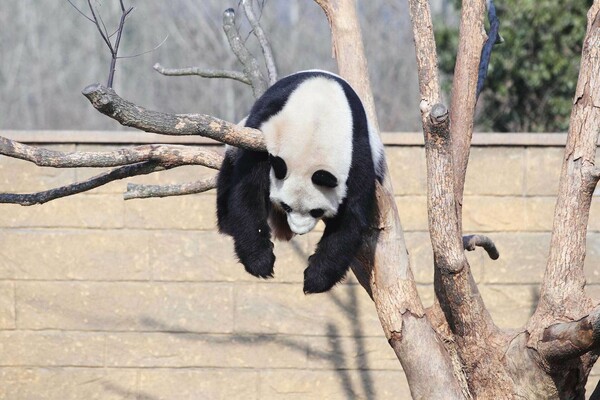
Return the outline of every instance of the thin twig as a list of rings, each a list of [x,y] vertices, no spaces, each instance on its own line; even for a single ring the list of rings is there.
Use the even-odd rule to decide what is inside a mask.
[[[174,69],[164,68],[161,64],[157,63],[152,67],[159,73],[166,76],[185,76],[196,75],[205,78],[223,78],[236,80],[249,85],[252,83],[250,81],[243,72],[222,70],[202,69],[198,67],[193,67]]]
[[[225,11],[223,17],[223,28],[225,32],[232,50],[242,65],[244,73],[248,78],[250,80],[254,96],[258,97],[264,93],[269,86],[260,70],[257,60],[248,50],[244,45],[240,37],[239,32],[235,24],[235,14],[234,10],[230,8]]]
[[[114,49],[111,54],[112,54],[111,64],[107,86],[112,87],[113,86],[114,76],[116,68],[116,64],[118,57],[118,52],[121,39],[124,28],[125,21],[129,13],[133,11],[133,6],[127,10],[123,7],[123,3],[121,0],[122,9],[122,13],[119,25],[117,32],[117,36],[115,42]]]
[[[85,18],[90,21],[90,22],[95,23],[95,21],[84,13],[84,12],[75,5],[71,0],[67,0],[68,3],[80,14]]]
[[[88,5],[92,14],[92,20],[95,24],[102,38],[106,44],[112,54],[114,54],[114,52],[112,44],[108,38],[102,30],[102,27],[101,27],[97,16],[93,6],[91,2],[91,0],[88,0]]]
[[[124,56],[118,56],[117,59],[125,59],[138,57],[149,53],[153,52],[162,46],[167,40],[169,36],[167,34],[166,36],[158,45],[151,49],[143,52],[132,55]]]
[[[245,14],[252,28],[252,30],[258,41],[261,47],[265,61],[269,78],[269,84],[272,85],[277,81],[278,74],[273,55],[271,46],[267,37],[254,12],[252,0],[242,0],[242,5],[243,5]]]

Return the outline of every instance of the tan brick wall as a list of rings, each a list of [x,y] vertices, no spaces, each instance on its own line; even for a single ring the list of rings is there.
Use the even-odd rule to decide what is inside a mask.
[[[0,205],[0,399],[356,399],[409,398],[409,394],[401,367],[383,336],[373,305],[353,277],[326,295],[303,296],[301,283],[306,260],[321,235],[316,232],[277,246],[276,279],[260,281],[245,273],[234,257],[231,240],[215,232],[215,193],[175,198],[122,201],[125,183],[117,182],[84,194],[29,208],[12,205]],[[496,241],[502,257],[497,261],[488,260],[481,251],[468,254],[477,283],[496,322],[502,327],[520,327],[534,309],[547,253],[562,155],[562,148],[507,144],[490,146],[480,145],[473,147],[465,192],[464,226],[467,232],[486,232]],[[425,305],[433,300],[431,248],[427,234],[424,149],[420,146],[389,145],[386,150],[414,272]],[[98,174],[98,169],[62,170],[36,167],[23,161],[0,157],[0,191],[20,192],[42,190]],[[600,296],[600,207],[596,198],[592,207],[586,268],[590,294]],[[191,182],[206,172],[200,168],[186,167],[133,180],[146,183]],[[108,150],[116,146],[63,144],[45,146],[63,150]]]

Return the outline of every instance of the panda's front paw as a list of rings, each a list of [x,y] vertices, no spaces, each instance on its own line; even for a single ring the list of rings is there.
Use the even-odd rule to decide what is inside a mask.
[[[259,247],[244,255],[240,255],[240,260],[248,273],[260,278],[272,278],[274,274],[274,268],[275,256],[273,252],[273,244],[268,240],[269,246]]]
[[[322,293],[331,289],[338,281],[342,279],[343,275],[340,278],[339,274],[331,273],[336,271],[332,266],[328,266],[325,262],[320,261],[318,256],[316,254],[309,257],[309,265],[304,272],[304,287],[303,289],[305,294]]]

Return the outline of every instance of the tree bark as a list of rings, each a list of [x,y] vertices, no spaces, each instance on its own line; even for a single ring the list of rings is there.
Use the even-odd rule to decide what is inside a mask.
[[[583,399],[585,383],[600,349],[600,310],[585,293],[584,263],[587,228],[592,197],[600,177],[600,170],[595,163],[600,124],[600,0],[595,0],[588,14],[588,25],[562,170],[550,249],[538,307],[526,327],[516,331],[501,331],[494,324],[477,288],[464,252],[481,245],[493,259],[499,255],[491,239],[478,235],[462,238],[462,196],[473,128],[478,66],[485,35],[483,30],[484,0],[463,0],[459,48],[450,111],[441,102],[435,46],[429,3],[425,0],[409,0],[415,40],[421,97],[420,103],[427,159],[429,225],[434,256],[434,281],[436,301],[431,309],[425,310],[417,293],[390,181],[377,187],[377,219],[352,268],[374,302],[386,337],[404,368],[413,397],[426,399],[505,398]],[[0,153],[53,167],[112,166],[117,168],[83,182],[35,194],[0,194],[0,200],[32,204],[88,190],[113,180],[188,164],[199,164],[218,169],[220,155],[193,147],[153,145],[102,153],[64,153],[34,148],[0,138]],[[121,98],[111,89],[95,84],[83,91],[97,110],[124,125],[151,132],[172,135],[202,135],[236,146],[254,150],[265,150],[262,134],[257,130],[241,127],[201,114],[173,115],[147,110]],[[377,122],[354,0],[315,0],[325,11],[332,30],[334,54],[338,61],[340,74],[357,90],[373,123]],[[164,186],[130,186],[127,195],[134,198],[195,193],[214,188],[215,175],[209,178],[187,184]],[[245,48],[236,53],[244,66],[244,82],[250,82],[256,95],[263,92],[267,84],[254,59]],[[239,34],[233,23],[233,11],[227,10],[224,17],[224,25],[233,47],[240,45]]]
[[[426,316],[414,282],[402,229],[395,204],[391,183],[388,178],[383,186],[378,185],[377,192],[379,215],[379,225],[366,240],[368,244],[359,254],[360,266],[372,278],[367,290],[373,297],[381,323],[387,338],[407,373],[411,393],[414,398],[430,398],[465,399],[465,388],[462,383],[462,372],[453,361],[442,341],[435,332]],[[354,1],[350,0],[315,0],[324,10],[331,27],[334,53],[337,60],[340,75],[346,79],[358,93],[364,104],[371,122],[377,127],[375,108],[369,81],[367,63],[362,42],[362,38]],[[415,352],[415,348],[428,348],[427,358]],[[431,379],[435,376],[439,384],[431,385]],[[357,277],[365,275],[358,271]]]

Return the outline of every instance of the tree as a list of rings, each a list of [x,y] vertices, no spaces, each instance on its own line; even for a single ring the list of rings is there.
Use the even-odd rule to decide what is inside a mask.
[[[581,52],[581,39],[585,32],[585,14],[592,4],[592,0],[567,2],[561,8],[551,1],[509,1],[498,3],[498,14],[501,21],[504,44],[495,48],[488,79],[484,88],[481,108],[477,123],[484,129],[499,132],[549,132],[564,131],[568,129],[571,101],[574,93]],[[451,78],[453,72],[457,41],[457,30],[449,27],[441,27],[435,31],[440,53],[440,69]]]
[[[600,178],[600,169],[595,166],[596,146],[600,129],[600,1],[595,0],[589,11],[578,83],[574,99],[555,215],[551,247],[537,309],[525,327],[517,331],[504,331],[496,327],[487,310],[472,276],[464,251],[481,245],[492,258],[497,256],[492,240],[480,235],[462,237],[462,197],[477,98],[476,88],[482,50],[487,37],[484,33],[485,0],[467,0],[463,1],[458,51],[450,109],[441,103],[436,50],[428,1],[409,0],[416,48],[421,98],[420,108],[426,146],[429,224],[434,253],[434,280],[436,300],[431,308],[425,310],[417,293],[389,180],[377,188],[378,223],[373,226],[352,268],[358,279],[374,301],[385,334],[403,366],[414,398],[436,399],[495,398],[583,398],[587,377],[596,360],[600,341],[600,310],[584,292],[583,266],[586,232],[592,195]],[[35,148],[1,138],[0,153],[44,165],[59,167],[102,166],[118,168],[87,181],[41,193],[0,195],[0,201],[29,205],[84,191],[113,180],[188,164],[199,164],[218,169],[221,156],[192,147],[153,145],[102,153],[64,153]],[[152,132],[180,135],[199,134],[236,146],[262,150],[264,145],[260,132],[200,114],[174,115],[146,110],[119,97],[111,88],[96,83],[84,89],[84,94],[98,111],[125,125]],[[316,0],[325,13],[331,27],[334,53],[341,73],[356,89],[374,122],[375,113],[354,0]],[[256,61],[240,43],[230,9],[224,13],[224,24],[231,46],[244,68],[244,76],[258,96],[277,75],[273,66],[268,68],[268,81],[257,67]],[[126,196],[135,197],[177,195],[208,190],[215,185],[210,179],[181,186],[129,188]],[[254,28],[266,58],[270,58],[269,46],[258,23]],[[253,18],[250,1],[243,0],[250,24]]]

